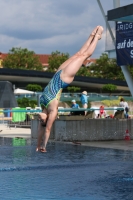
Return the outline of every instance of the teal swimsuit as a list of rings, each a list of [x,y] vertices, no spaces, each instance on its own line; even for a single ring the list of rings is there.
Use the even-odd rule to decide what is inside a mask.
[[[52,79],[51,80],[48,84],[44,89],[43,93],[40,98],[40,104],[41,106],[45,106],[47,108],[50,102],[55,99],[59,100],[60,98],[61,93],[64,88],[68,87],[69,84],[62,81],[60,77],[60,75],[62,71],[61,69],[60,71],[56,72]]]

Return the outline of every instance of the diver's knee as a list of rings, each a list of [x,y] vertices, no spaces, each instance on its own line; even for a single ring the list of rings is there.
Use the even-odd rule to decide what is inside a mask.
[[[84,54],[80,51],[78,51],[76,54],[77,57],[80,57]]]
[[[89,51],[88,53],[88,48],[86,51],[82,52],[79,51],[77,54],[77,56],[79,59],[83,59],[90,58],[91,54],[92,55]]]

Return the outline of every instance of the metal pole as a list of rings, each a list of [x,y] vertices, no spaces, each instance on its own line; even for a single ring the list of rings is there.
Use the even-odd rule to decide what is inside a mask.
[[[115,8],[121,7],[120,6],[120,0],[113,0],[114,9]]]
[[[113,34],[108,21],[107,22],[107,18],[105,14],[102,6],[100,0],[97,0],[99,6],[103,16],[106,24],[107,24],[107,27],[111,36],[112,40],[115,46],[115,38]]]
[[[131,94],[133,97],[133,80],[131,76],[130,71],[129,71],[127,66],[120,66],[124,75],[125,78]]]

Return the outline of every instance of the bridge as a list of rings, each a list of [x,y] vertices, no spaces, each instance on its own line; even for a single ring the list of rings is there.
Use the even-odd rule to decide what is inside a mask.
[[[46,85],[51,79],[54,74],[54,73],[49,72],[45,72],[32,70],[27,70],[13,69],[1,68],[0,71],[0,81],[9,81],[17,88],[26,88],[24,87],[28,84],[38,84],[42,86],[43,87],[47,86]],[[117,86],[117,92],[120,93],[124,92],[129,94],[130,93],[126,81],[112,80],[99,78],[87,77],[80,76],[76,76],[71,84],[71,86],[76,86],[81,88],[81,90],[86,90],[89,92],[97,92],[97,93],[101,92],[102,87],[106,84],[113,84]]]

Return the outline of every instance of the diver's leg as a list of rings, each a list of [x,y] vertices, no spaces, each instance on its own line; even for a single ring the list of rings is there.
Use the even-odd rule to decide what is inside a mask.
[[[44,133],[44,128],[41,124],[41,122],[39,122],[38,130],[38,134],[37,145],[36,151],[40,151],[42,147],[41,146]]]
[[[92,55],[95,49],[99,39],[100,39],[103,31],[103,28],[100,26],[97,31],[93,39],[93,40],[86,51],[84,52],[82,52],[82,50],[78,52],[78,56],[74,59],[62,70],[61,77],[62,80],[67,83],[71,83],[73,80],[75,75],[81,67],[85,59],[86,59]]]
[[[98,25],[97,27],[94,28],[96,29],[94,29],[85,43],[81,48],[79,51],[79,52],[78,52],[71,57],[62,64],[58,69],[58,71],[63,69],[67,66],[70,64],[68,63],[70,63],[76,58],[79,56],[79,53],[81,54],[85,52],[86,51],[93,40],[99,27]]]
[[[48,117],[45,130],[43,139],[43,143],[42,147],[41,152],[46,152],[46,148],[47,144],[50,134],[52,126],[57,116],[58,110],[57,112],[57,108],[55,108],[51,111],[50,112],[48,115]]]

